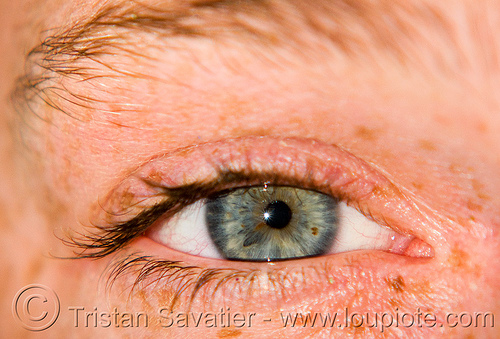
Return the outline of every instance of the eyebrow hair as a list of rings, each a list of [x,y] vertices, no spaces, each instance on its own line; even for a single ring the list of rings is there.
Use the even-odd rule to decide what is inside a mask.
[[[426,2],[417,2],[398,0],[314,0],[307,3],[299,0],[214,0],[169,2],[163,7],[151,7],[135,0],[101,8],[91,17],[75,24],[69,28],[48,37],[30,52],[28,57],[40,55],[42,60],[53,70],[65,74],[76,71],[67,64],[59,64],[64,55],[69,61],[74,61],[79,58],[99,55],[127,38],[122,30],[151,33],[164,37],[176,36],[213,38],[244,34],[272,44],[304,43],[301,39],[300,29],[308,28],[343,52],[352,56],[365,54],[370,48],[391,53],[401,61],[412,58],[412,47],[426,47],[436,54],[445,47],[454,46],[456,54],[460,54],[454,30],[441,11]],[[428,32],[442,37],[442,45],[433,47],[425,36]],[[101,32],[115,29],[106,35]]]
[[[135,0],[102,7],[93,15],[71,25],[67,28],[58,28],[27,55],[27,72],[19,81],[13,97],[18,111],[31,111],[37,115],[35,102],[40,101],[71,116],[54,98],[61,98],[77,106],[88,107],[92,101],[92,97],[73,92],[60,83],[65,79],[84,81],[112,73],[138,77],[144,76],[124,69],[103,60],[104,56],[123,54],[140,59],[146,59],[151,57],[137,46],[138,41],[131,45],[135,36],[146,34],[163,41],[176,37],[191,39],[210,39],[215,40],[241,38],[249,39],[269,48],[280,45],[299,50],[312,43],[307,39],[314,36],[353,62],[375,63],[382,58],[389,58],[403,65],[418,66],[424,71],[428,64],[434,64],[440,72],[445,72],[452,66],[460,65],[465,57],[457,41],[456,32],[442,12],[428,3],[399,0],[315,0],[308,2],[297,0],[227,0],[175,1],[154,7]],[[438,43],[431,43],[429,36],[438,37]],[[96,66],[105,66],[107,73],[98,70]]]

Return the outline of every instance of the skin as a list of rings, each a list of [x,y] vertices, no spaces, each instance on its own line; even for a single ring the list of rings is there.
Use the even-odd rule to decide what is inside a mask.
[[[291,45],[269,46],[239,34],[218,40],[173,37],[167,45],[162,37],[133,36],[148,59],[117,54],[102,56],[102,61],[130,72],[142,72],[146,76],[105,77],[83,82],[60,79],[73,93],[94,95],[98,99],[86,108],[52,97],[71,116],[42,103],[34,109],[47,123],[27,112],[27,124],[22,122],[9,100],[16,78],[22,74],[27,52],[48,36],[46,28],[69,27],[100,9],[103,2],[49,1],[1,2],[2,87],[0,191],[2,298],[0,325],[7,337],[87,337],[96,335],[115,336],[262,337],[291,335],[295,337],[370,337],[496,337],[497,327],[446,326],[446,312],[491,312],[500,315],[500,245],[498,212],[500,205],[499,101],[498,32],[498,3],[485,1],[474,7],[467,2],[444,2],[436,6],[451,24],[460,53],[445,45],[442,38],[430,27],[429,43],[443,47],[441,58],[425,57],[425,48],[417,49],[418,59],[402,61],[367,42],[374,58],[347,57],[303,27],[303,36]],[[155,191],[136,176],[163,185],[178,185],[212,177],[214,163],[223,167],[262,169],[300,174],[305,171],[298,164],[307,163],[316,177],[333,183],[337,173],[350,173],[360,186],[340,183],[332,190],[345,193],[351,205],[400,234],[417,237],[414,247],[402,256],[381,251],[357,251],[278,263],[232,262],[194,256],[169,249],[144,235],[135,239],[122,253],[138,252],[205,268],[222,268],[256,272],[252,290],[232,280],[211,296],[216,283],[208,282],[197,295],[189,310],[218,312],[222,308],[255,314],[251,327],[219,327],[161,328],[157,309],[169,305],[180,284],[152,278],[131,293],[129,287],[136,277],[134,272],[126,273],[107,292],[105,271],[112,258],[68,260],[55,258],[73,254],[60,239],[67,231],[86,232],[84,225],[107,223],[105,209],[119,211]],[[280,312],[332,312],[346,308],[351,312],[416,312],[418,307],[437,316],[437,326],[377,328],[362,327],[334,328],[281,327]],[[50,329],[38,333],[25,330],[11,318],[11,302],[18,289],[33,283],[45,284],[57,292],[61,303],[61,316]],[[145,312],[151,315],[149,328],[98,327],[75,327],[71,306],[83,306],[85,310]],[[188,311],[189,293],[181,294],[174,312]],[[153,202],[153,197],[128,212],[133,216]],[[416,21],[424,33],[428,23]],[[465,17],[476,23],[473,30]],[[16,136],[25,135],[25,145]],[[98,70],[109,72],[101,63]]]

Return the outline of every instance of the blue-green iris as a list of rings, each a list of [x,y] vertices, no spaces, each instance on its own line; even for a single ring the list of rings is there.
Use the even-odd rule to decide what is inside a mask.
[[[318,192],[291,187],[279,186],[239,188],[208,199],[206,219],[212,239],[223,256],[228,259],[258,261],[281,260],[320,255],[328,251],[332,245],[338,230],[338,202],[334,198]]]

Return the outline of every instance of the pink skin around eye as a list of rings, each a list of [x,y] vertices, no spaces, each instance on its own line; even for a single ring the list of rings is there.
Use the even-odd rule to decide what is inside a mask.
[[[211,309],[230,307],[234,310],[258,310],[278,320],[281,315],[277,310],[300,309],[301,300],[314,300],[313,307],[302,310],[339,310],[346,307],[353,312],[381,312],[385,309],[411,309],[405,288],[412,289],[411,295],[420,303],[429,305],[426,312],[437,307],[427,295],[419,295],[419,290],[437,286],[441,289],[447,289],[446,278],[438,261],[428,257],[434,257],[433,250],[425,241],[437,247],[436,258],[447,257],[447,242],[442,239],[435,239],[426,223],[433,223],[439,216],[430,214],[422,215],[422,210],[410,204],[406,197],[386,179],[363,162],[346,152],[335,147],[312,141],[299,139],[243,138],[198,146],[194,148],[170,153],[150,160],[116,188],[115,194],[122,195],[124,190],[142,198],[155,192],[160,186],[171,187],[196,181],[214,174],[214,167],[223,166],[226,159],[230,158],[233,169],[247,168],[247,164],[277,169],[297,171],[303,161],[311,166],[317,160],[318,177],[313,179],[322,181],[322,176],[337,173],[338,181],[330,180],[332,191],[338,189],[335,185],[343,186],[344,192],[352,192],[349,200],[360,199],[359,204],[386,214],[386,219],[393,222],[392,226],[405,233],[414,232],[412,237],[400,237],[401,243],[395,245],[393,253],[385,253],[381,251],[357,251],[306,259],[268,263],[257,263],[229,261],[190,255],[169,248],[146,237],[141,237],[134,242],[130,251],[145,253],[154,257],[183,262],[196,266],[194,277],[180,279],[179,284],[187,283],[186,291],[180,297],[179,305],[193,303],[197,307],[209,297]],[[141,282],[149,293],[164,289],[172,289],[179,282],[168,274],[162,278],[153,275]],[[199,289],[193,302],[190,298],[196,275],[205,270],[222,268],[224,273],[211,279]],[[365,196],[363,189],[373,193],[382,187],[391,200],[384,201],[380,197]],[[280,294],[285,292],[282,284],[302,287],[285,298]],[[239,288],[252,289],[252,297],[239,299]],[[363,299],[356,292],[365,289],[372,290],[370,300]],[[147,300],[148,307],[157,308],[163,304],[157,300]],[[429,270],[434,271],[432,284],[427,279],[421,280],[419,276],[429,276]],[[127,285],[134,281],[125,277],[117,282]],[[390,206],[404,208],[406,213],[400,214]],[[168,317],[159,316],[159,321],[170,321]],[[445,320],[439,315],[438,326]],[[189,173],[189,176],[178,176],[177,173]],[[357,180],[351,180],[360,174],[364,175]],[[176,166],[177,171],[170,170],[169,166]],[[161,301],[165,303],[172,302],[168,298]],[[178,156],[187,161],[177,161]],[[288,162],[294,158],[294,166]],[[402,277],[412,277],[409,281]]]
[[[397,204],[398,201],[383,201],[372,193],[384,188],[399,196],[399,203],[408,205],[407,210],[412,207],[404,195],[385,178],[369,168],[369,166],[345,151],[316,142],[295,139],[283,140],[275,140],[268,138],[247,138],[240,140],[233,140],[211,144],[200,145],[195,149],[181,150],[182,158],[186,160],[185,164],[195,164],[196,168],[179,168],[175,153],[148,161],[146,166],[134,173],[130,181],[123,182],[116,190],[115,195],[123,194],[123,187],[131,194],[137,194],[141,199],[149,194],[140,190],[146,186],[136,179],[140,178],[154,187],[171,187],[209,180],[214,174],[215,168],[231,168],[236,171],[240,169],[269,172],[285,172],[285,168],[299,176],[305,167],[301,167],[301,162],[307,163],[311,172],[318,172],[312,182],[324,182],[323,177],[329,177],[330,186],[325,193],[341,192],[345,199],[351,200],[351,204],[363,211],[378,210],[380,204]],[[399,233],[390,228],[391,224],[385,227],[375,226],[375,221],[371,221],[353,208],[342,203],[340,211],[342,228],[338,236],[340,241],[350,241],[353,245],[339,244],[332,248],[331,253],[352,249],[357,250],[355,239],[349,240],[349,236],[367,237],[361,233],[366,222],[366,232],[372,231],[376,247],[394,253],[417,257],[431,257],[433,253],[432,247],[408,232],[410,215],[394,222],[394,226],[406,224],[406,228],[399,227]],[[149,235],[161,243],[170,242],[194,239],[194,233],[189,233],[189,225],[184,225],[184,230],[187,234],[178,238],[172,232],[170,224],[176,224],[183,221],[160,218],[150,229],[154,232]],[[203,245],[205,255],[214,258],[221,257],[216,251],[209,249],[208,240],[203,220],[198,217],[188,221],[197,224],[195,233],[201,232],[199,239],[205,238],[204,244],[194,244],[196,248]],[[186,215],[193,215],[203,208],[200,204]],[[174,175],[178,173],[190,173],[191,177],[183,176],[181,181]],[[175,164],[177,171],[168,170],[169,164]],[[384,222],[390,219],[386,209]],[[301,159],[301,161],[294,160],[292,165],[288,159]],[[235,186],[249,184],[235,182]],[[344,183],[355,182],[354,187]],[[111,206],[107,209],[114,209],[120,206]],[[324,158],[333,159],[325,163]],[[345,197],[349,192],[353,192],[349,197]],[[173,236],[175,240],[165,239]],[[228,157],[232,161],[226,164]],[[209,159],[204,154],[211,154]],[[371,217],[377,216],[372,213]]]
[[[134,196],[139,200],[152,195],[156,201],[161,199],[154,194],[160,192],[162,187],[175,187],[199,181],[210,181],[217,177],[217,168],[268,173],[278,172],[287,177],[301,177],[308,172],[313,184],[323,187],[327,194],[338,196],[383,225],[388,226],[401,234],[412,235],[429,242],[433,246],[446,248],[445,242],[434,234],[429,234],[430,229],[427,224],[442,217],[428,210],[428,215],[422,214],[425,208],[416,206],[403,191],[365,162],[338,147],[311,140],[296,138],[246,137],[199,145],[152,158],[131,174],[127,180],[122,180],[107,198],[100,201],[106,211],[121,212],[122,206],[116,204],[116,196],[127,194]],[[130,213],[136,211],[133,206]],[[250,184],[261,184],[260,181]],[[228,187],[220,187],[221,190]]]
[[[338,43],[336,34],[317,35],[317,29],[336,18],[328,17],[312,30],[284,6],[300,35],[262,22],[268,40],[262,43],[238,29],[210,29],[207,37],[181,26],[190,37],[167,40],[154,25],[138,35],[134,29],[156,18],[127,15],[122,25],[108,24],[89,33],[63,37],[52,51],[58,56],[62,46],[78,49],[51,64],[55,69],[81,55],[91,56],[75,66],[78,71],[93,71],[84,81],[76,76],[41,72],[39,99],[1,115],[0,209],[2,276],[0,329],[4,337],[61,337],[274,338],[387,337],[392,338],[497,337],[500,312],[499,214],[500,206],[498,83],[497,57],[498,5],[483,1],[470,5],[466,2],[387,2],[347,0],[332,13],[345,16],[348,34],[363,33],[344,48],[331,48],[330,43]],[[215,178],[218,169],[278,172],[290,178],[307,178],[327,192],[340,197],[368,217],[403,236],[392,251],[361,250],[305,259],[266,263],[227,261],[184,254],[140,234],[125,248],[100,259],[63,260],[58,258],[74,254],[58,237],[66,239],[67,232],[91,234],[92,226],[127,220],[154,203],[163,201],[162,189]],[[2,57],[1,109],[13,106],[6,99],[24,69],[25,53],[48,36],[90,18],[100,8],[120,1],[22,0],[1,3]],[[11,315],[14,296],[22,287],[36,283],[47,285],[58,293],[61,309],[56,323],[46,331],[30,332]],[[309,326],[303,318],[286,327],[282,319],[293,313],[338,316],[336,324]],[[123,321],[123,312],[147,312],[149,325],[131,326]],[[228,13],[225,2],[216,2],[204,14],[217,13],[217,24]],[[495,313],[495,327],[476,325],[477,314]],[[191,312],[189,325],[168,315],[171,306],[175,316]],[[125,269],[114,264],[128,255],[130,260],[144,254]],[[221,310],[232,314],[232,327],[221,324]],[[101,42],[111,37],[117,45],[100,53]],[[105,327],[106,312],[118,311],[111,324]],[[163,2],[169,21],[173,2]],[[184,24],[205,18],[195,13]],[[402,22],[410,22],[403,31],[393,28]],[[386,40],[386,33],[408,35]],[[212,34],[223,32],[221,40],[212,40]],[[113,268],[117,279],[106,279]],[[351,26],[360,19],[368,26]],[[217,327],[207,317],[218,317]],[[274,45],[284,35],[287,42]],[[153,6],[161,2],[145,0]],[[401,48],[392,54],[390,47]]]

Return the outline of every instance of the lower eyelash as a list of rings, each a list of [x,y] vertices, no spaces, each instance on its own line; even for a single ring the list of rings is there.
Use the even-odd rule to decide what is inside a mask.
[[[183,262],[159,259],[150,256],[134,253],[115,258],[111,263],[107,272],[106,289],[108,293],[120,278],[135,277],[129,288],[129,299],[136,292],[150,287],[159,288],[167,288],[173,292],[169,307],[171,312],[187,296],[188,304],[187,309],[189,310],[197,295],[206,287],[206,295],[204,295],[204,302],[214,300],[217,292],[231,283],[240,290],[245,291],[250,295],[259,270],[238,270],[234,269],[204,268],[196,266],[186,265]]]

